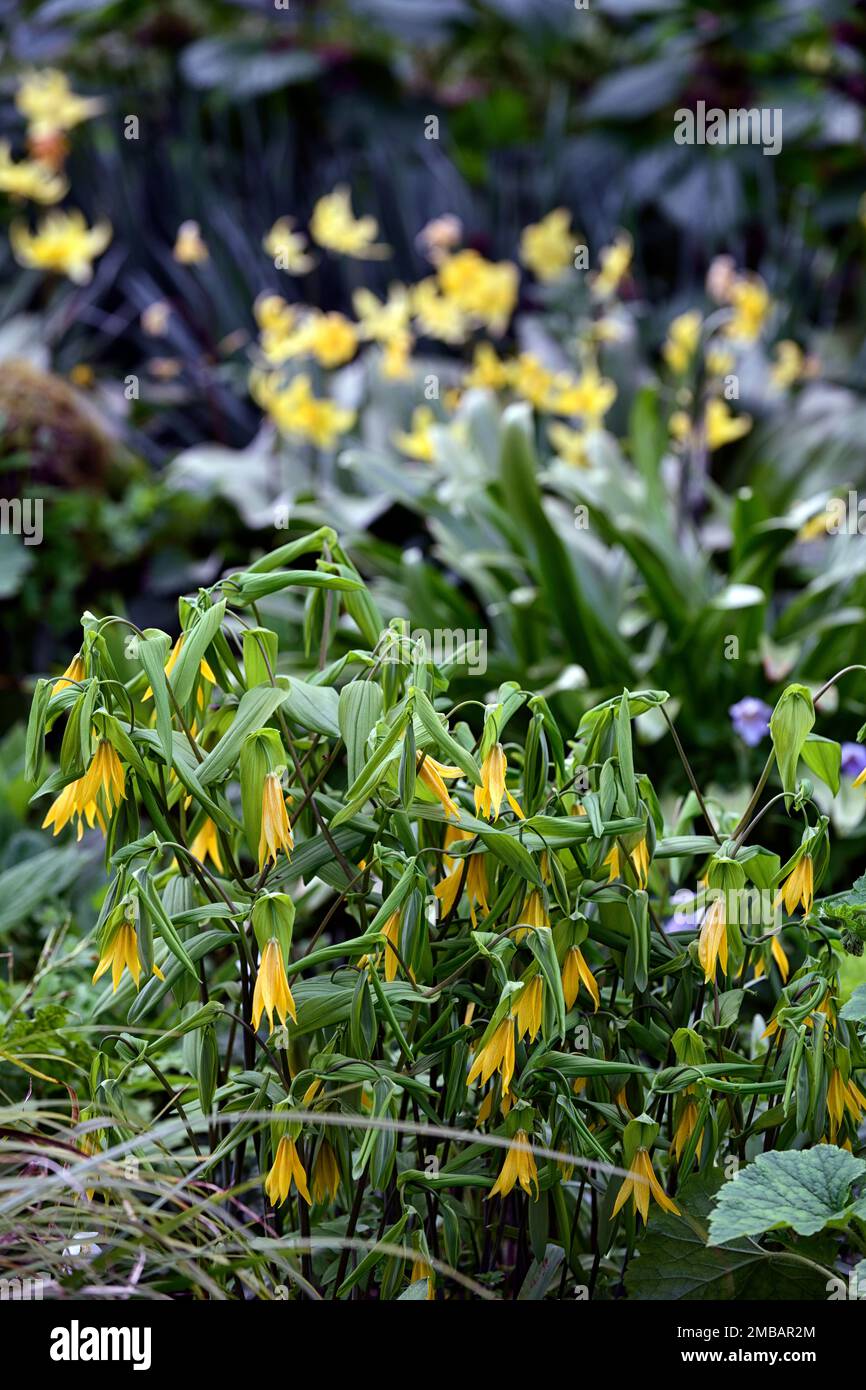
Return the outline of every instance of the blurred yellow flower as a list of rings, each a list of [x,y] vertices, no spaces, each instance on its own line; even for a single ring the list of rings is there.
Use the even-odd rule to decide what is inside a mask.
[[[201,235],[199,223],[194,220],[186,220],[179,226],[173,251],[174,261],[184,265],[192,265],[206,263],[209,258],[209,250]]]
[[[112,230],[108,221],[100,221],[89,229],[82,213],[75,209],[67,211],[56,210],[46,214],[36,232],[31,232],[23,222],[13,222],[10,228],[10,244],[16,260],[24,267],[62,274],[77,284],[86,284],[92,279],[93,269],[92,262],[103,253],[111,240]]]
[[[527,226],[523,231],[520,242],[520,259],[540,281],[546,283],[554,281],[573,265],[576,236],[570,224],[570,214],[567,208],[560,207],[553,210],[538,223]]]
[[[743,437],[751,430],[752,421],[749,415],[735,417],[726,402],[719,398],[713,398],[707,402],[701,427],[694,431],[690,416],[684,411],[674,411],[669,420],[669,429],[672,437],[683,444],[693,437],[698,440],[702,436],[707,449],[711,452]]]
[[[603,300],[612,297],[617,291],[631,264],[633,252],[633,244],[630,236],[624,232],[620,232],[612,244],[602,249],[600,256],[600,269],[590,277],[590,288],[595,298]]]
[[[781,390],[785,390],[799,380],[803,373],[805,362],[804,354],[797,343],[791,340],[782,340],[775,347],[775,360],[771,368],[770,374],[773,384]]]
[[[11,159],[9,141],[0,141],[0,192],[5,193],[16,199],[27,199],[44,205],[56,203],[63,198],[68,190],[68,182],[63,176],[56,173],[47,165],[37,160],[22,160],[16,163]]]
[[[548,407],[552,413],[571,416],[580,416],[587,425],[598,425],[616,400],[617,386],[609,379],[601,377],[596,364],[589,364],[578,379],[562,376],[554,379]]]
[[[340,435],[349,430],[355,422],[355,411],[338,406],[334,401],[313,396],[310,377],[305,374],[298,374],[286,385],[277,373],[266,374],[253,371],[250,380],[251,393],[261,408],[265,410],[282,433],[316,444],[319,448],[328,449],[334,447]]]
[[[314,267],[315,259],[308,254],[306,235],[294,230],[294,219],[286,216],[278,219],[264,238],[262,244],[265,251],[273,260],[276,268],[292,275],[303,275]]]
[[[55,68],[28,71],[21,77],[15,100],[17,108],[26,119],[30,133],[36,135],[69,130],[104,110],[104,102],[98,98],[85,98],[74,93],[65,74]]]
[[[411,291],[411,300],[413,315],[419,332],[424,336],[454,345],[462,343],[469,333],[470,325],[456,300],[443,295],[435,278],[429,276],[414,286]]]
[[[408,289],[403,284],[394,284],[389,287],[387,300],[382,301],[368,289],[360,288],[354,291],[352,298],[353,309],[358,320],[358,335],[365,340],[389,344],[407,333],[411,316],[411,303]]]
[[[581,430],[571,428],[559,422],[554,422],[548,428],[547,432],[549,441],[557,456],[565,462],[573,466],[582,467],[588,467],[590,462],[586,447],[586,434]]]
[[[668,337],[662,348],[662,354],[667,365],[678,375],[685,373],[693,359],[699,343],[702,321],[701,313],[695,309],[683,313],[674,318],[669,326]]]
[[[734,312],[724,328],[725,335],[734,340],[749,343],[757,340],[768,318],[771,307],[771,300],[765,282],[757,275],[744,274],[736,277],[729,290],[729,299]]]
[[[437,421],[432,408],[425,405],[416,407],[412,415],[410,429],[404,432],[395,432],[392,437],[395,446],[404,454],[410,458],[425,462],[431,462],[434,458],[434,444],[432,430]]]
[[[442,293],[447,299],[457,305],[463,314],[468,315],[496,335],[502,334],[507,326],[517,301],[519,277],[516,265],[508,261],[496,263],[488,261],[474,249],[465,249],[443,261],[438,270],[438,278]]]
[[[525,400],[541,411],[549,410],[557,378],[533,353],[522,352],[511,366],[511,377],[513,390],[521,399]]]
[[[474,350],[472,367],[464,378],[464,387],[481,387],[496,390],[502,389],[508,385],[511,377],[511,369],[508,363],[499,358],[493,346],[487,342],[480,342]]]
[[[376,219],[370,215],[356,219],[352,211],[350,189],[344,185],[339,185],[330,193],[319,199],[314,208],[309,227],[312,238],[318,245],[335,253],[358,259],[383,259],[391,255],[391,248],[386,245],[376,243],[379,228]]]

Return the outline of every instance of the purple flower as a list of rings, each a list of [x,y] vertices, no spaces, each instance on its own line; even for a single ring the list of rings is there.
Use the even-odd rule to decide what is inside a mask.
[[[856,742],[844,742],[841,747],[841,770],[845,777],[853,780],[866,769],[866,747]]]
[[[746,697],[728,709],[735,731],[749,747],[756,747],[769,732],[769,720],[772,713],[771,707],[757,697]]]

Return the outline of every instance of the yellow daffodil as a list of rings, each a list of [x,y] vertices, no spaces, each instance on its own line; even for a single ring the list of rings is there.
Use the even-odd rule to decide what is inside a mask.
[[[809,913],[812,906],[814,891],[814,882],[813,861],[811,855],[804,854],[781,886],[774,903],[775,908],[784,903],[785,909],[789,916],[793,914],[798,904],[802,903],[805,915]]]
[[[444,297],[458,306],[460,311],[497,336],[505,331],[517,302],[519,279],[517,267],[511,262],[490,263],[474,249],[465,249],[444,260],[438,268],[438,282]]]
[[[308,254],[307,237],[302,233],[294,230],[295,223],[293,218],[285,216],[278,219],[263,239],[263,249],[273,260],[276,268],[296,277],[305,274],[315,267],[315,259]]]
[[[442,860],[450,872],[434,887],[434,894],[440,901],[442,917],[447,917],[452,911],[463,883],[469,903],[472,926],[476,926],[475,903],[479,904],[485,915],[490,911],[488,899],[488,886],[483,854],[471,854],[466,860],[445,855]],[[445,832],[445,848],[456,839],[466,840],[473,838],[471,833],[449,825]]]
[[[727,974],[728,956],[728,947],[725,902],[724,896],[720,895],[713,900],[706,912],[701,925],[699,937],[698,952],[699,961],[705,973],[705,979],[708,984],[715,979],[717,962],[721,965],[722,973]]]
[[[84,663],[80,650],[70,662],[61,677],[57,678],[53,684],[53,692],[56,693],[61,690],[84,680],[86,675]]]
[[[31,232],[23,222],[13,222],[9,234],[11,248],[18,263],[26,268],[62,274],[76,284],[89,284],[93,274],[93,261],[104,252],[111,239],[112,229],[108,221],[101,221],[89,229],[82,213],[76,209],[62,211],[55,210],[46,214],[35,232]]]
[[[96,983],[111,967],[112,975],[113,992],[117,991],[124,969],[128,969],[138,990],[143,964],[139,951],[136,930],[130,922],[122,921],[104,948],[92,978],[92,983]],[[160,970],[154,963],[153,972],[160,979],[165,978]]]
[[[648,1216],[650,1196],[665,1210],[678,1215],[679,1209],[663,1190],[655,1174],[648,1150],[640,1146],[635,1152],[629,1170],[629,1175],[622,1183],[615,1202],[612,1215],[616,1215],[631,1195],[634,1207],[645,1223]]]
[[[569,465],[582,468],[589,467],[590,462],[587,450],[587,437],[584,431],[571,428],[557,421],[549,426],[547,432],[549,441],[557,456]]]
[[[273,771],[265,776],[262,793],[261,830],[258,851],[259,870],[270,862],[276,864],[278,853],[282,848],[289,858],[294,848],[294,843],[279,774]]]
[[[538,223],[529,225],[523,230],[520,241],[520,259],[541,282],[548,283],[557,280],[574,264],[576,234],[571,227],[569,209],[559,207],[551,211]]]
[[[775,360],[770,371],[770,376],[774,385],[781,390],[785,390],[797,382],[803,374],[805,363],[805,356],[797,343],[791,340],[782,340],[775,347]]]
[[[288,981],[282,949],[278,940],[274,936],[267,941],[262,954],[255,984],[252,1009],[253,1028],[257,1031],[264,1011],[268,1013],[269,1031],[273,1033],[273,1018],[275,1011],[284,1025],[288,1015],[297,1023],[296,1008]]]
[[[527,1132],[521,1129],[516,1132],[507,1152],[502,1168],[496,1182],[490,1191],[489,1198],[499,1194],[503,1199],[510,1193],[516,1184],[520,1185],[524,1192],[534,1200],[538,1200],[539,1190],[537,1168]]]
[[[203,864],[209,855],[216,868],[221,872],[225,870],[222,862],[216,825],[209,817],[205,817],[199,830],[190,845],[190,853]]]
[[[395,432],[392,437],[395,446],[407,457],[424,462],[432,462],[435,455],[432,431],[437,422],[432,407],[424,405],[416,407],[413,411],[409,430],[404,432]]]
[[[486,1084],[494,1072],[498,1070],[502,1077],[503,1093],[508,1093],[513,1075],[515,1062],[515,1027],[513,1018],[509,1015],[501,1021],[486,1044],[478,1050],[467,1077],[467,1086],[471,1085],[480,1075],[482,1084]]]
[[[68,181],[40,160],[22,160],[16,163],[11,158],[9,142],[0,140],[0,191],[17,199],[25,199],[44,205],[52,204],[61,200],[68,190]]]
[[[544,982],[539,972],[526,982],[512,1007],[512,1015],[516,1021],[516,1038],[518,1042],[526,1035],[532,1043],[542,1027],[544,995]]]
[[[358,334],[364,340],[388,344],[406,334],[409,327],[412,312],[409,292],[403,284],[394,284],[389,287],[387,300],[381,301],[367,288],[356,289],[352,296],[352,305],[358,321]]]
[[[562,377],[554,378],[546,408],[556,414],[581,417],[585,427],[599,426],[616,399],[617,389],[613,381],[601,377],[596,364],[589,364],[578,378]]]
[[[319,199],[314,208],[309,227],[312,238],[318,245],[334,253],[357,259],[380,259],[388,257],[392,252],[388,246],[376,243],[379,229],[376,219],[371,216],[363,216],[356,219],[352,210],[350,189],[344,185],[339,185],[330,193]]]
[[[253,372],[250,382],[251,391],[258,404],[267,412],[281,433],[312,443],[323,449],[333,449],[341,435],[351,428],[355,420],[355,412],[341,407],[329,400],[313,397],[310,377],[305,374],[296,375],[288,385],[282,384],[277,373],[269,375]]]
[[[265,1181],[265,1189],[269,1200],[273,1206],[280,1205],[286,1201],[290,1193],[293,1181],[299,1193],[310,1207],[312,1203],[308,1188],[307,1176],[299,1155],[295,1141],[284,1134],[280,1139],[275,1159]]]
[[[509,383],[511,376],[511,369],[508,363],[499,358],[494,347],[489,342],[481,342],[474,349],[472,367],[463,379],[464,386],[468,388],[475,387],[496,390],[504,389]]]
[[[519,819],[524,819],[524,813],[506,785],[507,759],[501,743],[495,742],[485,757],[481,768],[482,786],[474,788],[475,813],[494,821],[498,819],[503,796],[506,798],[511,808]]]
[[[414,286],[411,291],[412,312],[417,329],[423,336],[454,345],[462,343],[468,335],[470,326],[457,301],[443,294],[435,277],[428,277]]]
[[[674,318],[669,327],[667,339],[662,348],[662,355],[667,365],[678,375],[684,374],[692,363],[700,340],[702,317],[699,311],[692,310],[683,313]]]
[[[603,300],[611,298],[617,291],[631,265],[633,250],[632,239],[622,231],[615,239],[613,243],[602,250],[600,256],[600,269],[590,278],[590,288],[595,298]]]
[[[600,1004],[600,997],[598,985],[579,947],[574,945],[567,950],[562,966],[561,977],[566,1007],[569,1011],[573,1006],[578,996],[581,981],[593,1000],[593,1011],[597,1011]]]
[[[196,265],[206,263],[209,259],[209,249],[202,237],[199,223],[195,220],[191,219],[183,222],[178,229],[173,250],[173,256],[176,262],[183,265]]]
[[[104,110],[104,102],[98,98],[85,98],[74,93],[65,74],[55,69],[42,69],[26,72],[20,80],[15,100],[16,106],[27,121],[30,133],[37,136],[60,131],[68,131]]]
[[[334,1202],[340,1187],[340,1172],[334,1151],[327,1139],[323,1138],[319,1146],[314,1160],[311,1180],[313,1201],[320,1204],[326,1201]]]
[[[438,798],[447,816],[455,818],[459,817],[459,808],[450,796],[444,779],[452,780],[463,775],[461,768],[442,764],[426,752],[419,760],[417,775],[430,792]]]
[[[765,282],[757,275],[741,275],[736,277],[730,287],[728,296],[734,312],[723,330],[730,339],[746,343],[755,342],[759,337],[767,320],[771,307],[771,300]]]

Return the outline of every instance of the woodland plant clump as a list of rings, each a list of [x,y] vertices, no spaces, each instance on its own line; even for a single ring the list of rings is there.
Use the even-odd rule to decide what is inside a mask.
[[[45,1119],[23,1119],[59,1145],[49,1186],[69,1222],[98,1232],[102,1278],[116,1284],[138,1258],[123,1225],[132,1199],[147,1230],[188,1184],[201,1203],[186,1215],[188,1278],[214,1296],[239,1297],[235,1276],[257,1295],[420,1297],[610,1296],[648,1297],[667,1242],[694,1241],[694,1270],[709,1256],[692,1218],[712,1205],[709,1254],[731,1297],[742,1275],[726,1270],[726,1242],[773,1229],[773,1251],[753,1244],[767,1284],[812,1296],[864,1249],[857,1203],[843,1198],[866,1170],[858,1127],[866,1105],[865,1007],[841,998],[841,964],[866,938],[866,894],[858,884],[838,902],[818,898],[831,853],[829,822],[814,803],[812,776],[838,791],[840,746],[814,732],[822,695],[789,685],[770,719],[772,749],[750,805],[739,819],[706,801],[671,724],[671,757],[682,761],[682,796],[663,805],[641,765],[635,727],[649,711],[666,713],[666,691],[628,689],[588,710],[565,738],[543,696],[507,681],[484,702],[449,700],[449,670],[436,667],[422,643],[397,642],[333,530],[321,527],[178,601],[179,636],[85,613],[81,647],[62,676],[38,681],[27,734],[27,768],[48,829],[104,835],[107,887],[83,954],[93,981],[80,1025],[94,1041],[90,1073],[35,1063]],[[826,1221],[761,1206],[761,1184],[776,1161],[794,1162],[788,1181],[827,1187]],[[265,617],[270,600],[290,592],[305,603],[306,653],[284,653]],[[141,1277],[157,1292],[177,1288],[169,1248],[153,1235]],[[787,855],[767,849],[759,838],[768,806],[786,814]],[[740,1190],[752,1191],[747,1218],[736,1206]],[[232,1258],[211,1247],[216,1227]]]

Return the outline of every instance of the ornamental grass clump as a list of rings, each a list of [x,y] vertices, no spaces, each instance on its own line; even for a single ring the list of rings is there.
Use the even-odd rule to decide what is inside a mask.
[[[48,829],[103,839],[107,882],[87,949],[92,1064],[71,1110],[63,1084],[46,1092],[68,1134],[51,1188],[75,1193],[76,1221],[102,1233],[109,1283],[137,1256],[128,1241],[111,1242],[129,1198],[116,1169],[131,1154],[141,1166],[135,1198],[145,1212],[167,1200],[160,1184],[190,1182],[202,1209],[185,1217],[196,1278],[216,1296],[237,1297],[238,1268],[264,1298],[286,1285],[298,1296],[450,1297],[604,1296],[622,1284],[635,1293],[683,1231],[704,1250],[690,1216],[740,1164],[822,1146],[822,1162],[861,1160],[865,1012],[841,1003],[840,967],[866,938],[866,892],[817,898],[830,858],[829,819],[817,809],[808,772],[838,790],[840,746],[813,732],[823,693],[790,685],[772,713],[772,751],[750,804],[739,818],[703,796],[676,735],[684,795],[662,804],[641,765],[634,729],[650,711],[670,720],[664,690],[621,690],[563,731],[542,695],[506,681],[483,702],[451,703],[447,679],[421,643],[398,642],[334,532],[325,526],[178,601],[179,636],[85,613],[81,646],[61,676],[37,683],[27,735],[27,769]],[[286,595],[303,602],[305,650],[284,651],[267,614]],[[861,1237],[836,1217],[833,1239],[807,1260],[824,1280]],[[169,1250],[152,1241],[141,1277],[157,1290],[171,1287]],[[233,1259],[219,1261],[204,1230],[214,1211],[228,1227]],[[772,824],[788,845],[782,855],[757,837]],[[689,912],[672,913],[671,898],[691,889]]]

